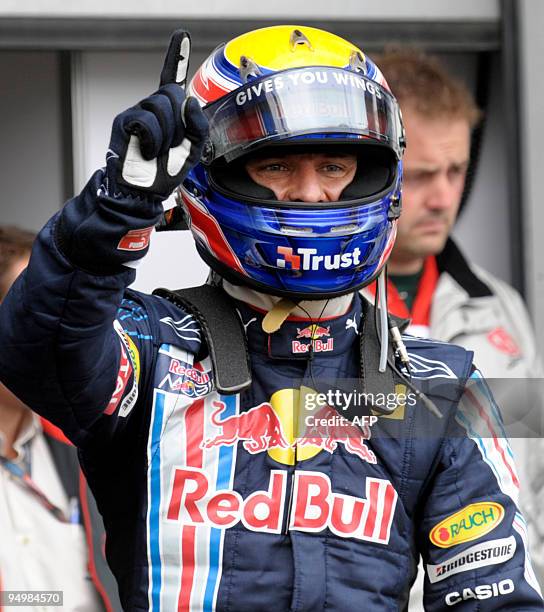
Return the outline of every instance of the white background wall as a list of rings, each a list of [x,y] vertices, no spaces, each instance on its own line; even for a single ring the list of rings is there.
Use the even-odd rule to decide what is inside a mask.
[[[55,211],[63,197],[62,181],[61,124],[61,112],[58,55],[51,52],[0,52],[0,80],[1,84],[0,107],[0,132],[1,136],[0,157],[0,222],[20,225],[29,229],[38,230]]]
[[[490,271],[507,282],[511,282],[511,251],[518,246],[513,244],[510,238],[509,219],[509,208],[507,182],[508,178],[507,171],[506,145],[503,127],[504,105],[501,90],[503,83],[501,78],[499,57],[496,57],[491,67],[489,101],[485,122],[481,153],[474,184],[465,208],[458,219],[453,234],[462,250],[466,253],[470,260]],[[447,63],[452,73],[465,77],[466,82],[475,85],[474,64],[460,63],[457,56],[450,57]]]
[[[538,334],[541,350],[544,345],[544,208],[543,200],[544,170],[543,142],[544,138],[544,2],[540,0],[519,0],[521,35],[521,60],[522,72],[521,76],[523,97],[522,118],[523,127],[522,134],[523,149],[522,165],[524,172],[523,179],[525,187],[526,201],[522,203],[524,208],[525,265],[527,278],[529,279],[527,296]]]

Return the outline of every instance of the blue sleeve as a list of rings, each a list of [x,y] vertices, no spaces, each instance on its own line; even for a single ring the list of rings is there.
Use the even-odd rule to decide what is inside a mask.
[[[424,518],[419,536],[425,571],[424,609],[433,611],[453,608],[460,611],[477,610],[481,611],[496,610],[517,612],[544,609],[541,593],[529,557],[525,521],[518,508],[519,483],[511,451],[502,426],[502,419],[488,387],[478,371],[474,371],[466,386],[448,435],[444,440],[439,464],[424,511]]]
[[[127,413],[130,402],[125,396],[133,389],[135,380],[144,386],[150,352],[149,344],[140,346],[140,338],[150,336],[149,320],[143,316],[129,319],[127,312],[142,305],[125,303],[119,311],[126,288],[134,280],[135,271],[124,264],[141,257],[149,243],[131,243],[132,229],[153,225],[159,210],[139,200],[109,198],[99,195],[102,176],[100,170],[91,179],[81,194],[72,200],[48,222],[36,239],[28,268],[16,281],[0,307],[0,379],[31,408],[60,427],[74,443],[81,445],[89,431],[102,415],[111,416],[111,428],[122,409]],[[121,329],[119,313],[130,323],[132,336]]]

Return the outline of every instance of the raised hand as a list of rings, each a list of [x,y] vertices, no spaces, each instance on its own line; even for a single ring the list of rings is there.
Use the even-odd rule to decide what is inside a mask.
[[[161,73],[160,88],[154,93],[120,114],[114,120],[106,163],[107,186],[108,196],[129,195],[147,198],[155,196],[162,200],[166,199],[183,180],[189,170],[199,161],[208,132],[207,120],[195,98],[186,97],[184,89],[190,54],[190,39],[187,32],[178,29],[172,36]]]

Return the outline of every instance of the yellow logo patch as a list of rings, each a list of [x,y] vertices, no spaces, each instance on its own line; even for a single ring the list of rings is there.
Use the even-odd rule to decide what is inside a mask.
[[[131,337],[124,331],[123,335],[125,339],[125,346],[128,350],[130,359],[133,366],[134,370],[135,377],[137,382],[139,382],[141,367],[140,369],[140,357],[138,349],[135,344]]]
[[[497,527],[503,519],[505,512],[503,506],[495,502],[477,502],[469,505],[449,516],[433,527],[429,535],[431,542],[441,548],[448,548],[458,544],[474,540],[488,533]]]

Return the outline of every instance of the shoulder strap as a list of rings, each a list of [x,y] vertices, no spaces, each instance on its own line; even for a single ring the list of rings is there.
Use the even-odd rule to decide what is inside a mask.
[[[204,334],[212,365],[216,387],[219,394],[232,395],[240,392],[251,385],[251,373],[246,338],[242,323],[230,298],[221,288],[206,284],[201,286],[171,291],[163,288],[157,289],[153,293],[168,300],[182,308],[195,317],[199,323]]]

